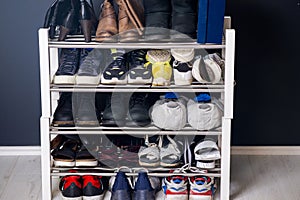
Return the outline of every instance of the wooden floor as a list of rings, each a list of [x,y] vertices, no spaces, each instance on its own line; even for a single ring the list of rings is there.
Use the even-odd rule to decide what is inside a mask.
[[[300,156],[232,156],[231,189],[231,199],[242,200],[300,200]],[[41,184],[40,161],[40,156],[16,156],[12,157],[8,156],[0,156],[0,200],[41,200]]]

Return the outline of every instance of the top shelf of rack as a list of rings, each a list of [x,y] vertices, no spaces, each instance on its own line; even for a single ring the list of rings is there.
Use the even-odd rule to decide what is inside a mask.
[[[93,38],[92,42],[88,43],[84,42],[83,38],[77,37],[79,38],[72,38],[68,39],[65,41],[57,41],[56,39],[50,40],[49,41],[48,46],[51,48],[100,48],[104,49],[113,48],[136,49],[165,49],[180,48],[184,49],[188,48],[201,49],[221,49],[225,48],[225,45],[213,44],[199,44],[195,41],[187,42],[174,42],[168,41],[152,42],[148,42],[141,40],[140,40],[136,42],[104,42],[100,43],[95,41]]]

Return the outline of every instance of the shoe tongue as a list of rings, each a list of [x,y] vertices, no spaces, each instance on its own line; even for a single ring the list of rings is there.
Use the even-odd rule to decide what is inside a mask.
[[[194,98],[195,101],[201,103],[199,102],[207,103],[211,101],[211,99],[210,95],[206,94],[201,94],[197,96]]]
[[[121,190],[127,190],[127,191],[131,190],[129,183],[126,176],[124,172],[118,172],[116,176],[116,178],[113,186],[112,191]]]
[[[153,190],[153,187],[152,189],[150,181],[146,172],[141,172],[138,174],[138,178],[134,189],[137,190]]]
[[[111,49],[111,54],[114,60],[116,60],[118,58],[123,58],[124,53],[125,55],[125,50],[123,49]]]

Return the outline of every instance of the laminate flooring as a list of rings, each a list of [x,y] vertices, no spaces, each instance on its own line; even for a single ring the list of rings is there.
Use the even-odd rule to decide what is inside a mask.
[[[231,199],[242,200],[300,200],[300,156],[246,156],[232,156],[231,167]],[[41,200],[41,187],[40,156],[0,156],[0,200]]]

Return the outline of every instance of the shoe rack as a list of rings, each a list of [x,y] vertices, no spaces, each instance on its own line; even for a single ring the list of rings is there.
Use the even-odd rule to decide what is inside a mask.
[[[225,16],[223,44],[218,45],[214,44],[198,44],[195,42],[182,42],[178,43],[174,42],[148,43],[141,41],[130,43],[98,43],[93,41],[89,43],[84,42],[84,38],[74,36],[65,41],[49,40],[48,29],[41,28],[38,32],[39,38],[40,74],[42,115],[40,119],[41,157],[42,179],[42,200],[52,200],[52,177],[64,176],[70,174],[62,169],[51,167],[50,143],[51,139],[58,134],[123,134],[125,130],[127,134],[142,135],[146,133],[157,132],[162,135],[174,134],[173,131],[160,130],[153,126],[142,128],[123,127],[119,129],[107,127],[82,128],[78,127],[68,128],[52,127],[51,124],[53,114],[57,105],[57,101],[59,97],[59,92],[162,92],[201,92],[220,93],[224,101],[224,115],[222,119],[222,125],[220,129],[212,131],[200,131],[194,130],[190,127],[186,127],[180,131],[176,131],[176,134],[187,135],[195,134],[202,135],[218,136],[218,144],[221,150],[221,157],[220,168],[214,172],[200,173],[202,175],[216,177],[220,177],[219,191],[220,189],[220,199],[225,200],[229,200],[230,178],[230,152],[231,130],[231,121],[233,117],[234,83],[235,34],[235,30],[230,29],[231,19]],[[58,48],[97,48],[108,49],[112,48],[137,49],[164,49],[179,48],[210,49],[221,49],[223,58],[225,58],[225,69],[224,82],[212,85],[194,84],[190,86],[178,86],[174,85],[168,86],[132,85],[103,85],[91,86],[69,85],[55,85],[50,82],[58,67]],[[93,173],[89,172],[89,174],[108,176],[112,176],[116,173],[112,171],[101,171],[101,167],[93,168]],[[169,173],[153,173],[149,172],[149,176],[153,175],[161,177],[169,176]],[[179,174],[181,175],[194,177],[195,173]],[[79,175],[83,175],[86,173],[72,173]],[[130,173],[126,175],[134,175],[136,174]]]

